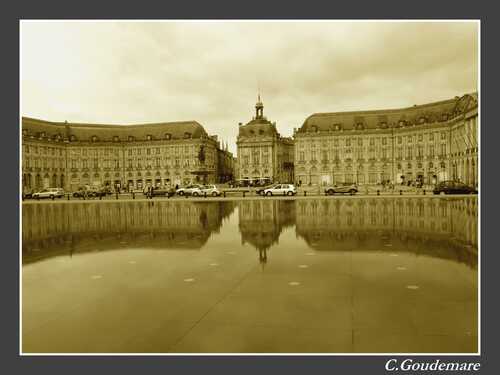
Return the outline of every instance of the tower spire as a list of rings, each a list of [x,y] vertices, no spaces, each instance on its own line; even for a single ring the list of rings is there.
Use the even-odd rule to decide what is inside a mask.
[[[258,96],[258,100],[256,104],[256,118],[258,119],[263,118],[263,108],[264,108],[263,104],[261,100],[260,93],[260,89],[259,87]]]

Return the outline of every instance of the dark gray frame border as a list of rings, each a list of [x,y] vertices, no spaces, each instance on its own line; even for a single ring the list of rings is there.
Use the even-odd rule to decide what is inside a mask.
[[[3,108],[7,109],[4,127],[4,161],[14,161],[5,165],[8,171],[2,187],[4,201],[3,214],[4,252],[3,293],[2,368],[11,373],[20,374],[37,372],[97,374],[118,371],[123,374],[148,373],[196,373],[215,371],[224,373],[247,372],[274,373],[278,372],[297,373],[353,373],[372,374],[385,373],[384,366],[389,356],[276,357],[239,356],[127,357],[118,356],[94,357],[19,357],[19,204],[17,199],[19,188],[19,19],[90,19],[105,18],[140,19],[155,18],[272,19],[339,19],[343,18],[408,19],[481,19],[481,86],[480,90],[481,142],[481,259],[482,311],[481,356],[460,357],[440,356],[441,360],[473,361],[482,363],[481,373],[494,373],[498,366],[493,333],[497,331],[498,302],[494,296],[499,274],[493,268],[498,263],[498,254],[491,234],[497,226],[493,216],[498,206],[497,197],[490,193],[492,186],[497,186],[495,140],[499,138],[498,129],[491,115],[494,82],[498,82],[498,50],[492,46],[497,44],[498,29],[495,9],[482,6],[477,2],[455,1],[420,1],[416,2],[396,1],[360,3],[354,2],[337,3],[293,2],[274,3],[254,0],[240,3],[226,1],[218,6],[214,2],[149,4],[145,2],[122,1],[92,4],[88,2],[74,2],[19,4],[7,10],[1,24],[5,39],[2,65],[7,78],[2,90]],[[433,359],[437,357],[412,357],[420,360]]]

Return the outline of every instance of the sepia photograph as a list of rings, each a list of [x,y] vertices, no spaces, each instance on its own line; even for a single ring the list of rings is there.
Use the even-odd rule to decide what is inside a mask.
[[[469,20],[19,20],[20,83],[19,150],[20,355],[108,354],[139,355],[301,355],[480,354],[480,126],[480,21]]]

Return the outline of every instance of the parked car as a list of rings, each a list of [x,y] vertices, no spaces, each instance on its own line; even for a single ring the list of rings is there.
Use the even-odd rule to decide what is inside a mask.
[[[204,195],[205,193],[208,195],[216,197],[221,195],[221,193],[215,185],[205,185],[201,187],[201,195]]]
[[[106,188],[97,187],[93,186],[82,186],[84,187],[80,187],[77,191],[73,192],[73,196],[78,198],[79,197],[103,197],[107,195],[107,192]]]
[[[28,199],[32,198],[33,192],[32,190],[25,190],[22,194],[22,198],[24,199]]]
[[[268,185],[260,187],[257,187],[255,191],[257,195],[263,195],[265,190],[273,187],[275,185],[269,184]]]
[[[263,194],[267,196],[280,195],[286,195],[291,196],[296,195],[297,191],[295,186],[291,184],[278,184],[264,190]]]
[[[348,194],[353,195],[357,193],[358,191],[358,186],[355,184],[347,183],[343,183],[345,184],[339,185],[328,186],[325,188],[325,192],[327,195],[342,194]]]
[[[434,187],[433,192],[435,194],[478,194],[476,189],[458,181],[449,181],[444,181],[439,183]]]
[[[189,185],[185,187],[182,187],[176,190],[176,193],[181,196],[188,195],[198,196],[201,195],[201,185]]]
[[[38,199],[49,198],[51,199],[56,198],[60,198],[64,196],[64,190],[61,188],[46,188],[38,192],[36,192],[32,194],[32,198]]]
[[[168,197],[173,196],[177,193],[176,192],[175,188],[171,187],[154,187],[151,192],[152,196],[166,196]]]

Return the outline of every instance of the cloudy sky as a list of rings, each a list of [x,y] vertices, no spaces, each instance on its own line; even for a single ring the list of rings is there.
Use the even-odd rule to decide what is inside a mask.
[[[449,98],[477,90],[478,55],[477,48],[478,24],[469,22],[421,23],[340,22],[323,22],[23,22],[21,26],[21,115],[55,121],[124,124],[186,120],[197,120],[211,133],[227,141],[234,152],[239,122],[247,123],[254,114],[254,108],[259,88],[265,106],[264,113],[270,121],[275,121],[282,135],[289,136],[311,113],[403,107]]]

